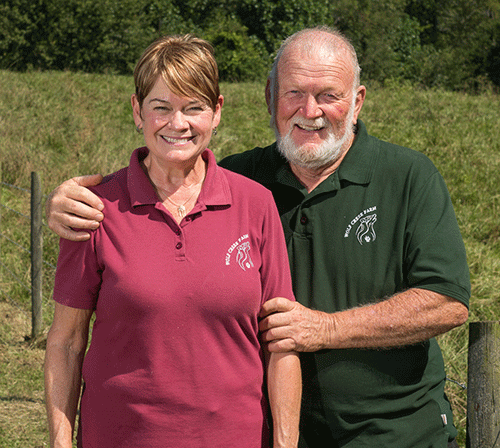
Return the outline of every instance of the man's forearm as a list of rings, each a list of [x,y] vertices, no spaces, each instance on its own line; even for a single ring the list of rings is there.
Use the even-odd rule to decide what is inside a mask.
[[[373,304],[334,313],[328,313],[310,309],[296,302],[291,302],[279,297],[271,299],[263,305],[260,313],[261,319],[259,326],[262,333],[262,338],[270,352],[313,352],[324,349],[369,348],[388,348],[418,343],[445,332],[465,322],[468,316],[467,306],[454,299],[428,290],[413,288]]]
[[[329,330],[325,333],[324,348],[388,348],[418,343],[446,332],[466,321],[468,314],[466,306],[456,300],[428,290],[413,288],[377,303],[322,316],[329,322],[325,325]]]

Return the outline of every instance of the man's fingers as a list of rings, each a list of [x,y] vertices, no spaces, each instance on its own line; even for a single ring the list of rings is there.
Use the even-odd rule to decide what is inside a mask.
[[[281,297],[275,297],[265,302],[262,306],[259,315],[262,318],[274,313],[288,311],[292,309],[295,303],[285,298]]]
[[[102,212],[104,206],[100,198],[88,189],[87,187],[98,185],[102,181],[103,177],[99,174],[94,175],[89,175],[76,177],[69,180],[60,185],[52,194],[54,202],[59,201],[63,206],[70,207],[68,211],[89,219],[98,219],[93,216],[89,216],[90,210],[86,209],[79,209],[75,203],[65,200],[74,200],[86,204],[92,208]],[[79,214],[79,212],[84,213],[86,214]]]
[[[79,232],[78,229],[91,230],[98,228],[99,224],[104,218],[103,210],[104,206],[100,198],[86,188],[86,186],[97,185],[102,179],[102,175],[93,175],[89,176],[82,176],[70,179],[59,186],[50,194],[46,204],[46,217],[49,228],[63,238],[75,241],[82,241],[87,239],[91,236],[86,232]]]
[[[285,338],[287,339],[283,339],[272,341],[266,344],[267,350],[272,353],[283,353],[292,351],[296,351],[296,345],[293,339],[289,338]]]
[[[76,231],[70,228],[64,227],[61,226],[57,231],[54,230],[58,235],[65,239],[73,241],[77,241],[79,242],[88,240],[90,238],[90,234],[88,232],[82,231]]]
[[[94,186],[95,186],[101,183],[104,177],[100,174],[94,174],[92,175],[88,175],[78,176],[71,179],[69,180],[73,180],[77,185],[85,187]]]
[[[263,318],[259,323],[259,331],[263,332],[273,328],[286,326],[290,323],[290,319],[283,313],[273,313]]]
[[[85,229],[97,228],[96,224],[104,219],[104,215],[101,211],[104,207],[100,199],[93,193],[84,187],[78,187],[79,189],[75,191],[68,191],[68,195],[60,197],[54,199],[53,209],[60,219],[68,218],[68,221],[61,221],[62,224]],[[93,221],[92,223],[86,221]]]

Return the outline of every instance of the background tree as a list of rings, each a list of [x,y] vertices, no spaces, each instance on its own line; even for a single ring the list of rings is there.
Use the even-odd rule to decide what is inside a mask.
[[[14,70],[41,69],[129,74],[143,49],[155,38],[163,34],[192,32],[214,43],[222,80],[233,81],[262,79],[269,68],[279,43],[287,36],[304,27],[325,24],[335,26],[350,37],[358,53],[364,80],[384,83],[388,80],[403,80],[425,86],[440,86],[452,89],[477,89],[489,84],[500,86],[500,0],[217,0],[0,0],[0,68]]]

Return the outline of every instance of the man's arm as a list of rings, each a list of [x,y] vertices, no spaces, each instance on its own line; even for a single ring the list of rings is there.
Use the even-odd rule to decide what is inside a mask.
[[[413,288],[377,303],[330,314],[306,308],[298,303],[276,298],[264,303],[261,313],[260,329],[263,333],[263,340],[268,343],[268,351],[273,352],[285,352],[290,351],[311,352],[323,349],[366,348],[388,348],[417,343],[446,332],[457,326],[461,325],[467,320],[468,310],[466,306],[453,298],[424,289]]]
[[[50,447],[55,448],[71,448],[76,414],[80,395],[81,381],[81,372],[83,359],[87,345],[89,324],[92,311],[71,308],[56,303],[55,309],[54,320],[48,335],[45,362],[45,394],[50,436]]]
[[[268,364],[267,371],[267,380],[269,399],[273,421],[273,447],[278,448],[293,448],[297,447],[299,436],[299,429],[301,398],[302,387],[301,378],[300,360],[297,353],[293,352],[287,353],[267,353]]]
[[[89,232],[76,231],[72,229],[89,229],[93,230],[97,228],[104,217],[102,211],[104,207],[100,199],[85,187],[98,185],[103,179],[101,174],[94,175],[75,177],[66,181],[56,188],[49,196],[46,203],[46,217],[49,228],[61,237],[73,241],[84,241],[90,238]]]

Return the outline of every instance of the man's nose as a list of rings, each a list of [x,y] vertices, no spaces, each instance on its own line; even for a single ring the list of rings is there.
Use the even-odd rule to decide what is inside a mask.
[[[308,119],[314,119],[319,117],[322,116],[323,112],[319,106],[319,105],[316,98],[312,95],[308,95],[305,99],[305,103],[302,108],[303,112],[303,116]]]

